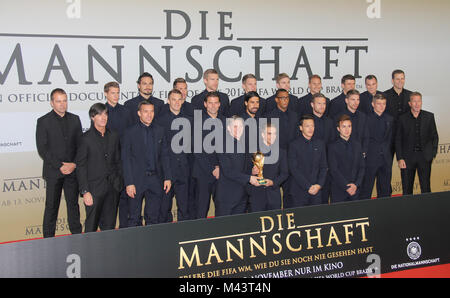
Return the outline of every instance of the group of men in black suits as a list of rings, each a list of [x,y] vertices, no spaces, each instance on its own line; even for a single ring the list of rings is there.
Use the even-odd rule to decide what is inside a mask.
[[[63,89],[54,89],[51,94],[51,112],[38,119],[36,131],[36,141],[39,154],[44,159],[43,176],[47,182],[47,188],[43,229],[45,238],[54,236],[61,192],[63,188],[67,204],[69,226],[72,233],[80,233],[82,229],[79,217],[78,195],[82,195],[86,210],[85,232],[114,229],[118,211],[120,228],[173,221],[171,210],[175,196],[179,220],[206,218],[212,197],[215,205],[215,216],[370,198],[376,180],[377,197],[391,196],[391,175],[393,155],[396,154],[402,174],[403,194],[412,193],[412,186],[417,168],[422,192],[430,192],[431,162],[437,151],[438,137],[433,114],[421,109],[422,94],[404,89],[404,72],[397,70],[392,73],[393,88],[384,92],[377,91],[377,78],[371,74],[365,78],[367,91],[361,94],[355,88],[355,78],[349,74],[342,78],[342,94],[331,101],[321,93],[321,78],[317,75],[310,77],[308,85],[310,92],[300,99],[289,93],[290,77],[281,73],[276,79],[277,92],[266,100],[258,95],[256,77],[251,74],[243,76],[242,86],[246,94],[230,101],[227,95],[218,91],[219,76],[216,70],[208,69],[202,78],[206,89],[187,102],[187,83],[182,77],[175,80],[166,102],[152,96],[154,79],[149,73],[143,73],[137,80],[139,95],[119,105],[120,86],[113,81],[104,86],[106,104],[96,103],[88,110],[92,127],[83,135],[79,117],[67,111],[67,95]],[[259,168],[252,160],[256,151],[264,156],[264,168]]]

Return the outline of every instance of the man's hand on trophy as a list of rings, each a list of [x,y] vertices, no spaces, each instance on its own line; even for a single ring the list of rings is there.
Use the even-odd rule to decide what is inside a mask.
[[[258,175],[259,173],[260,172],[258,167],[254,165],[252,169],[252,175]]]

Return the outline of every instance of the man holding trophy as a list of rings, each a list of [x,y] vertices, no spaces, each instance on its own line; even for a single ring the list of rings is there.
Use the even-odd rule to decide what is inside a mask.
[[[261,133],[262,141],[260,145],[260,150],[253,154],[252,161],[254,165],[251,173],[256,176],[260,186],[249,185],[247,190],[249,194],[249,212],[254,212],[278,209],[281,209],[282,205],[280,186],[288,177],[287,152],[283,149],[279,148],[277,137],[277,128],[272,122],[262,126]]]

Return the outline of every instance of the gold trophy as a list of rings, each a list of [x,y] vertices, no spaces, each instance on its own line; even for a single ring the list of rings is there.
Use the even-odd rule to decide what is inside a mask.
[[[264,185],[268,182],[264,179],[263,175],[264,159],[264,154],[258,151],[253,154],[252,163],[258,168],[259,172],[257,176],[258,183],[261,185]]]

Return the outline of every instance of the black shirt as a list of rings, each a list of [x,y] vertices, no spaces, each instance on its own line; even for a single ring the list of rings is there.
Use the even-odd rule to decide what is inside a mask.
[[[420,127],[422,119],[422,113],[419,113],[419,114],[416,119],[412,113],[410,113],[411,119],[411,125],[413,125],[414,129],[414,146],[413,151],[422,151],[422,149],[420,137]]]
[[[106,161],[107,158],[108,146],[110,134],[108,130],[109,129],[106,129],[104,135],[100,134],[102,133],[96,129],[94,125],[92,125],[92,129],[94,130],[96,138],[99,143],[101,148],[102,148],[102,157],[103,155]]]
[[[149,172],[153,172],[156,170],[155,165],[155,154],[154,150],[155,148],[153,128],[152,123],[148,126],[139,121],[141,129],[143,133],[144,141],[144,143],[146,147],[146,156],[145,160],[146,164],[146,170]]]
[[[410,108],[408,104],[411,91],[410,91],[406,89],[402,89],[401,93],[399,94],[393,89],[395,88],[392,88],[384,92],[385,96],[386,94],[387,102],[386,111],[392,116],[393,116],[395,120],[398,120],[399,116],[403,114],[409,110]]]
[[[69,151],[66,149],[70,148],[71,144],[70,143],[68,128],[68,123],[67,116],[65,113],[62,117],[53,110],[54,111],[52,111],[55,117],[58,121],[59,126],[62,132],[63,138],[64,138],[65,146],[66,150],[65,151],[64,160],[67,161],[71,160],[70,156],[69,155]]]

